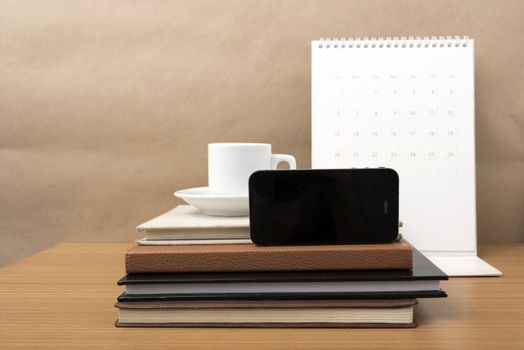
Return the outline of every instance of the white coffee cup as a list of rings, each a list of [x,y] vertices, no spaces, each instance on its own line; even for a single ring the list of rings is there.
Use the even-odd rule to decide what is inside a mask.
[[[276,169],[279,162],[288,162],[290,169],[296,169],[296,161],[294,157],[290,155],[280,154],[271,154],[271,144],[255,143],[212,143],[208,145],[208,185],[211,192],[219,194],[248,194],[248,180],[250,175],[257,170],[261,170]]]

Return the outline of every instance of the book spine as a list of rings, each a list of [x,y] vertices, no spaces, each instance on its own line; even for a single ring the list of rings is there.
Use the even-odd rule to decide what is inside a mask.
[[[245,272],[268,271],[341,270],[364,270],[405,269],[410,270],[412,266],[412,249],[384,250],[350,250],[346,251],[334,250],[302,251],[273,251],[255,252],[251,251],[245,252],[240,251],[228,252],[223,251],[209,252],[150,252],[129,251],[126,255],[126,273],[157,273],[180,272]]]

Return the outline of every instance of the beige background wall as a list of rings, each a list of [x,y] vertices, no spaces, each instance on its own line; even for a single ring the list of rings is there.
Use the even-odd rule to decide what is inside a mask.
[[[174,206],[173,190],[206,185],[206,144],[213,141],[255,141],[272,143],[275,152],[295,154],[300,167],[310,167],[310,40],[322,37],[468,35],[476,40],[477,176],[479,237],[481,241],[523,241],[524,233],[524,1],[150,1],[46,1],[0,0],[0,266],[62,241],[133,241],[135,225]]]

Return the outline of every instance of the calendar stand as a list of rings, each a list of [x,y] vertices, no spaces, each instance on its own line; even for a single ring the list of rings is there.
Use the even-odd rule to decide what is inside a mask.
[[[446,256],[424,253],[426,256],[450,277],[471,276],[501,276],[502,272],[489,264],[482,259],[475,255],[467,256],[469,255],[457,256]]]
[[[475,142],[474,63],[474,41],[466,37],[444,37],[402,38],[324,39],[312,42],[312,124],[312,168],[366,168],[387,167],[395,170],[399,176],[399,215],[408,224],[401,229],[405,238],[450,276],[500,276],[501,272],[477,256]]]
[[[450,277],[479,277],[483,276],[490,277],[495,277],[502,276],[502,272],[491,265],[479,257],[477,255],[476,249],[472,252],[442,251],[438,252],[423,250],[423,249],[419,251],[422,253]],[[400,231],[405,224],[400,221]],[[472,244],[476,247],[476,242]]]

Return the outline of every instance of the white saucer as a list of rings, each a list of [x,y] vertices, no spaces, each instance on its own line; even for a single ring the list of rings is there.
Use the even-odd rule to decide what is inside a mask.
[[[191,205],[198,208],[204,213],[208,215],[219,216],[249,216],[249,199],[248,194],[219,194],[211,192],[208,187],[200,187],[198,188],[194,188],[181,190],[174,193],[175,196],[182,199]]]

